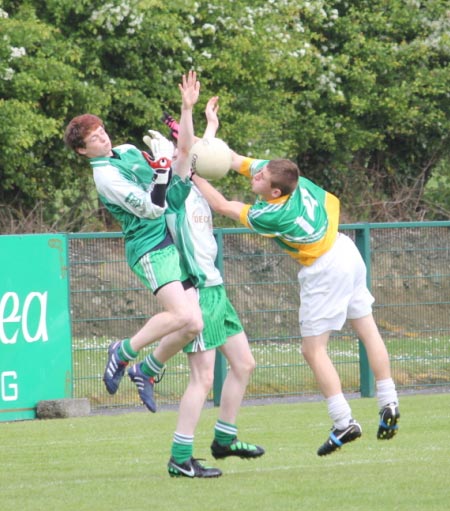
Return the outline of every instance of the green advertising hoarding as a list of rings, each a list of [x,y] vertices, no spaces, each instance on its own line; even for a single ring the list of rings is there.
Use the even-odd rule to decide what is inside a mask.
[[[42,400],[72,398],[72,366],[68,268],[67,239],[66,235],[50,234],[16,235],[0,236],[0,421],[35,419],[37,403]]]

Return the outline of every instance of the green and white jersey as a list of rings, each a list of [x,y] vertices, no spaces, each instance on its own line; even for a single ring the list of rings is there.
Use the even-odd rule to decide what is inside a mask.
[[[296,189],[290,194],[268,201],[259,199],[252,205],[244,205],[240,215],[240,222],[247,227],[265,236],[273,238],[277,244],[302,265],[309,266],[319,257],[329,250],[336,240],[339,220],[339,199],[304,177],[299,177]],[[239,172],[247,177],[251,177],[260,170],[262,164],[268,161],[246,158],[243,163]]]
[[[211,287],[222,284],[223,280],[219,270],[214,265],[217,254],[217,244],[213,232],[212,215],[209,205],[196,186],[187,179],[184,183],[180,180],[176,181],[177,176],[173,176],[171,185],[168,190],[167,195],[168,208],[166,212],[167,225],[191,279],[197,288]],[[183,188],[188,191],[188,195],[184,198]]]
[[[150,195],[153,185],[153,179],[154,171],[146,161],[139,149],[129,143],[113,148],[114,157],[100,157],[90,159],[95,185],[100,199],[108,210],[120,223],[125,239],[125,250],[128,263],[132,267],[144,254],[158,246],[166,240],[168,233],[164,213],[165,209],[153,204]]]

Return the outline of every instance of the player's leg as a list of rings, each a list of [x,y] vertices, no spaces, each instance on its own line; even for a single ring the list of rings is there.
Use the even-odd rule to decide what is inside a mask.
[[[391,378],[391,374],[389,356],[384,342],[380,334],[372,314],[366,315],[368,316],[350,320],[354,331],[365,347],[370,365],[376,380],[382,380]]]
[[[195,320],[199,321],[194,314],[195,306],[188,299],[180,281],[173,281],[158,290],[158,299],[167,305],[166,310],[151,317],[132,337],[111,343],[108,350],[108,358],[103,379],[109,394],[115,394],[125,371],[126,366],[136,358],[143,347],[160,340],[164,336],[174,331],[192,332],[192,338],[197,332]],[[183,345],[177,346],[167,353],[167,358],[160,360],[156,359],[152,372],[149,376],[154,376],[161,371],[170,353],[177,352]],[[184,337],[185,345],[190,339]]]
[[[353,243],[347,240],[347,255],[346,259],[352,261],[354,289],[348,305],[348,317],[356,334],[365,347],[370,365],[375,377],[380,419],[377,435],[378,439],[390,439],[395,435],[398,429],[398,420],[400,416],[398,408],[398,398],[394,382],[391,376],[389,356],[384,342],[381,336],[372,314],[372,306],[374,298],[367,287],[366,267],[361,256]]]
[[[176,431],[183,435],[193,435],[202,411],[203,406],[213,384],[214,372],[215,350],[209,350],[200,352],[187,354],[190,373],[188,385],[184,393],[180,402],[179,413]]]
[[[203,325],[197,297],[194,288],[184,290],[180,281],[174,281],[165,285],[158,290],[156,297],[164,310],[150,318],[145,324],[131,339],[131,346],[137,353],[144,347],[172,333],[162,348],[156,348],[163,362],[168,360],[201,331]]]
[[[376,388],[380,419],[379,426],[377,433],[377,438],[382,439],[390,439],[398,432],[398,423],[400,416],[398,405],[398,397],[395,385],[391,375],[389,356],[384,342],[380,334],[372,314],[360,318],[351,320],[352,327],[365,347],[367,354],[370,366],[374,374],[376,382]]]
[[[181,283],[184,277],[179,262],[179,256],[175,246],[171,245],[162,249],[145,254],[132,269],[146,286],[155,294],[165,310],[149,319],[145,325],[132,337],[111,344],[108,351],[108,360],[103,378],[109,393],[114,394],[117,390],[124,373],[126,365],[137,357],[139,351],[144,347],[160,339],[165,335],[177,330],[183,331],[183,341],[189,342],[189,336],[194,336],[202,327],[201,317],[196,300],[191,300],[190,296],[186,294]],[[165,361],[156,362],[150,374],[146,375],[150,377],[160,371]]]
[[[260,446],[239,440],[237,434],[238,429],[236,423],[237,416],[251,375],[255,367],[255,361],[250,349],[247,337],[242,331],[227,338],[227,342],[219,348],[228,361],[229,369],[222,388],[219,414],[214,431],[214,439],[211,446],[212,455],[216,458],[224,458],[230,456],[236,456],[242,458],[255,458],[263,455],[266,451]],[[228,314],[228,326],[230,323],[232,314]],[[236,325],[240,325],[237,319]],[[234,308],[231,313],[235,314]]]
[[[301,351],[303,356],[313,372],[314,376],[323,396],[327,399],[332,396],[342,393],[341,383],[338,373],[329,356],[327,349],[330,333],[329,331],[318,335],[313,335],[303,336],[301,342]]]
[[[188,360],[190,371],[189,382],[180,402],[177,424],[173,439],[170,459],[168,463],[168,471],[171,476],[200,477],[219,477],[221,473],[220,469],[205,467],[198,463],[193,457],[193,446],[195,430],[201,414],[205,401],[213,383],[214,371],[215,349],[193,353],[188,353]]]
[[[300,294],[300,330],[302,338],[302,354],[312,370],[322,393],[326,399],[329,416],[333,422],[331,433],[327,440],[318,450],[319,455],[329,454],[337,449],[343,444],[361,436],[361,426],[353,420],[350,405],[343,394],[339,375],[333,363],[328,354],[327,348],[331,331],[340,331],[346,320],[348,304],[353,292],[353,260],[346,254],[349,250],[348,243],[353,243],[345,236],[339,235],[333,247],[309,267],[304,267],[299,271]]]
[[[171,282],[158,291],[157,298],[166,311],[156,315],[152,319],[165,316],[162,321],[163,327],[158,328],[160,332],[170,332],[162,338],[160,342],[153,352],[146,356],[144,360],[130,368],[128,372],[130,378],[136,385],[142,401],[150,411],[155,412],[157,407],[153,397],[154,389],[154,384],[161,380],[164,369],[164,364],[198,334],[203,324],[196,291],[193,287],[185,291],[179,282]],[[174,318],[179,315],[185,317],[182,322],[177,323]],[[177,329],[173,331],[174,326],[171,322],[176,323]],[[185,315],[188,310],[190,315]]]
[[[222,388],[219,415],[220,420],[227,422],[235,423],[250,377],[255,368],[256,363],[250,348],[246,334],[243,331],[227,338],[227,342],[219,348],[229,363],[229,369]]]
[[[344,444],[350,442],[361,436],[362,431],[360,425],[352,418],[352,414],[350,406],[343,394],[340,379],[336,369],[328,355],[327,348],[330,332],[328,332],[315,336],[306,336],[302,338],[302,354],[313,372],[315,378],[322,393],[326,399],[328,412],[333,424],[329,437],[317,452],[319,456],[329,454],[340,448]]]
[[[222,296],[224,292],[222,285],[198,289],[200,307],[204,320],[204,327],[201,333],[183,348],[184,352],[188,354],[190,369],[190,377],[188,386],[181,401],[178,422],[172,446],[172,454],[168,466],[169,474],[191,477],[216,477],[222,473],[216,469],[211,469],[200,466],[194,466],[192,457],[194,432],[205,400],[212,386],[214,373],[215,349],[225,342],[226,338],[223,324],[224,308]],[[204,476],[204,470],[208,471]]]
[[[161,294],[158,293],[157,298],[166,310],[170,312],[172,321],[175,316],[188,314],[188,320],[184,322],[184,326],[177,328],[167,335],[162,338],[154,353],[157,358],[164,363],[181,350],[198,335],[202,332],[203,326],[202,312],[199,303],[198,291],[193,286],[185,290],[181,294],[177,288],[169,287],[161,289]]]
[[[164,311],[157,315],[157,320],[152,322],[153,317],[147,323],[131,340],[132,347],[137,352],[155,340],[160,339],[172,332],[180,331],[188,341],[200,332],[203,327],[197,298],[193,300],[192,291],[185,292],[184,287],[188,288],[193,286],[183,286],[187,281],[187,277],[180,265],[179,253],[174,245],[170,245],[162,249],[147,253],[138,261],[133,270],[147,287],[153,292]]]
[[[352,419],[351,409],[343,394],[339,375],[334,365],[327,352],[327,348],[330,332],[326,332],[320,335],[303,337],[301,346],[302,354],[310,367],[314,375],[320,390],[327,402],[328,413],[333,423],[333,428],[340,431],[346,429],[349,425]]]

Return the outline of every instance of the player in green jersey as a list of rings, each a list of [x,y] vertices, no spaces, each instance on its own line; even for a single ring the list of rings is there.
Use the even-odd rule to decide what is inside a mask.
[[[214,439],[211,446],[211,453],[216,459],[234,456],[247,459],[261,456],[265,453],[262,447],[238,440],[236,420],[255,363],[245,332],[234,308],[227,296],[221,275],[215,264],[217,245],[213,232],[212,215],[208,204],[195,185],[189,188],[187,199],[183,189],[187,183],[181,183],[175,178],[170,183],[167,194],[168,207],[166,213],[168,226],[190,277],[197,289],[203,315],[204,329],[193,341],[183,348],[188,357],[190,372],[189,382],[180,404],[178,420],[174,435],[168,469],[170,476],[199,477],[217,477],[222,474],[219,469],[202,466],[193,456],[194,433],[204,404],[213,384],[216,349],[220,350],[226,358],[230,367],[222,389],[219,416],[214,429]],[[218,107],[218,97],[213,97],[208,101],[205,112],[208,123],[204,137],[214,137],[219,125],[217,113]],[[178,124],[171,119],[171,132],[175,135],[178,131]]]
[[[259,197],[252,205],[226,199],[204,179],[194,175],[193,180],[214,211],[240,222],[245,226],[264,236],[270,237],[301,265],[298,275],[300,287],[300,332],[302,339],[302,353],[311,368],[327,402],[328,412],[333,424],[329,437],[316,453],[321,456],[332,453],[343,445],[361,436],[362,432],[361,426],[353,419],[350,406],[343,394],[339,375],[326,351],[331,331],[341,330],[347,318],[365,347],[370,364],[375,376],[380,419],[377,434],[378,439],[390,439],[397,433],[399,416],[397,392],[391,374],[389,356],[372,314],[372,304],[374,300],[366,285],[366,268],[357,248],[349,237],[338,232],[339,216],[339,199],[302,176],[296,164],[287,159],[267,160],[255,160],[232,152],[232,168],[251,179],[252,189]]]
[[[114,217],[120,222],[124,235],[127,260],[130,267],[155,296],[164,310],[150,318],[142,328],[129,338],[111,343],[108,350],[108,359],[103,379],[109,394],[116,394],[127,365],[136,358],[143,348],[164,337],[155,350],[140,363],[132,366],[128,371],[129,377],[136,385],[142,401],[150,411],[155,412],[156,406],[153,396],[153,384],[162,372],[166,361],[175,354],[202,330],[203,323],[196,292],[181,266],[178,252],[167,229],[164,213],[166,208],[165,194],[174,147],[156,133],[152,131],[152,155],[144,154],[133,145],[125,144],[113,148],[101,119],[91,114],[84,114],[71,120],[65,131],[65,143],[78,154],[89,159],[93,172],[94,181],[101,200]],[[186,178],[190,170],[189,149],[193,142],[192,108],[197,100],[199,92],[199,83],[194,72],[189,72],[183,79],[179,87],[182,99],[177,162],[173,166],[173,171]]]

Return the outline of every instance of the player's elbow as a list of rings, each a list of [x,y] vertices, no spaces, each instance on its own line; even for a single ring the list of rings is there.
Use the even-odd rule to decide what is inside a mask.
[[[147,204],[145,208],[141,211],[139,216],[142,218],[152,219],[156,219],[164,215],[165,211],[167,207],[167,203],[165,201],[164,206],[160,206],[156,204],[152,203]]]

